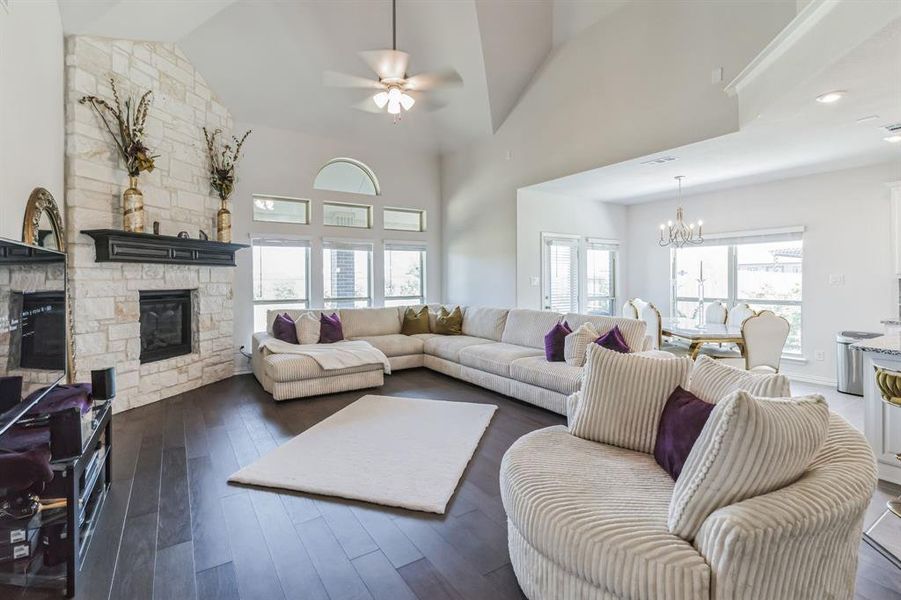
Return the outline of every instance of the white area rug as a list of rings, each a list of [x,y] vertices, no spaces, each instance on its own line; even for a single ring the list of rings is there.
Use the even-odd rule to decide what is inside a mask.
[[[366,395],[231,476],[228,481],[339,497],[442,514],[497,407],[490,405],[371,395]]]

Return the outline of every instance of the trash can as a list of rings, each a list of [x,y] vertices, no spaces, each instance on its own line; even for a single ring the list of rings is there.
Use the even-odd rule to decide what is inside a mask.
[[[857,341],[879,337],[881,333],[854,331],[842,331],[836,335],[837,351],[837,391],[859,396],[863,396],[863,374],[862,353],[850,346]]]

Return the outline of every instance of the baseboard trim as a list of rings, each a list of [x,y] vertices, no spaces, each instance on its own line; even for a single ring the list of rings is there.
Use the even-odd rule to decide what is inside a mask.
[[[794,380],[805,383],[817,384],[832,387],[836,387],[837,381],[831,378],[797,373],[793,373],[789,371],[783,371],[781,372],[792,380]]]

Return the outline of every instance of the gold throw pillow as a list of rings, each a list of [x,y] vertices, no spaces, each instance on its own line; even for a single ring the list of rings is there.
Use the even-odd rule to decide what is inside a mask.
[[[418,311],[411,307],[406,308],[403,319],[402,329],[401,333],[405,335],[411,335],[431,332],[429,330],[428,307],[422,306]]]
[[[453,311],[449,312],[445,307],[441,307],[436,320],[434,333],[445,335],[462,335],[462,326],[463,314],[461,309],[458,305]]]

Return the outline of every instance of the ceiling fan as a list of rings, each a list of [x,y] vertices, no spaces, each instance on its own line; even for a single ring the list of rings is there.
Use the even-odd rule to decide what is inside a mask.
[[[329,87],[370,89],[375,93],[353,107],[368,112],[386,112],[393,115],[395,123],[400,119],[403,111],[408,111],[418,102],[428,110],[436,110],[444,105],[424,94],[434,90],[461,86],[463,82],[459,74],[452,68],[439,71],[408,76],[407,71],[409,60],[409,53],[397,50],[396,21],[396,0],[392,0],[392,49],[368,50],[358,54],[378,76],[378,80],[331,71],[324,72],[323,83]]]

